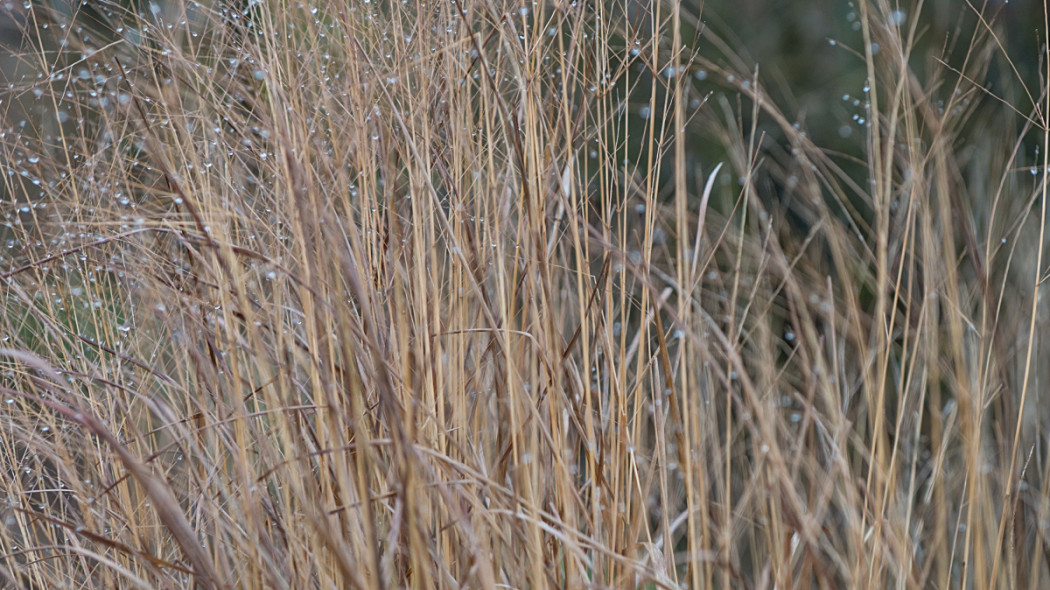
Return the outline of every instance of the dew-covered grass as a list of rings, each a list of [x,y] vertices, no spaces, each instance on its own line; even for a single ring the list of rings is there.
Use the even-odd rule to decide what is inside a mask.
[[[806,113],[790,100],[791,72],[768,71],[694,2],[202,0],[65,2],[4,3],[24,35],[3,62],[0,118],[0,588],[1041,588],[1049,583],[1050,469],[1045,277],[1048,75],[1031,80],[1001,36],[999,3],[966,6],[944,45],[918,44],[937,10],[920,3],[856,0],[828,51],[855,64],[863,79],[844,78],[822,118],[840,117],[828,133],[807,128]]]

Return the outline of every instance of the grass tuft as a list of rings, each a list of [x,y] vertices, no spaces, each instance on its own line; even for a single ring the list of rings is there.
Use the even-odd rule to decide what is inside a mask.
[[[790,73],[765,70],[693,2],[330,2],[54,0],[6,6],[21,42],[9,46],[0,87],[0,495],[0,586],[14,588],[1042,588],[1050,581],[1050,458],[1047,447],[1045,266],[1050,69],[1032,84],[1005,43],[999,3],[967,4],[948,43],[928,51],[925,5],[859,0],[850,16],[857,37],[830,47],[863,72],[863,88],[833,88],[855,115],[829,141],[792,102]]]

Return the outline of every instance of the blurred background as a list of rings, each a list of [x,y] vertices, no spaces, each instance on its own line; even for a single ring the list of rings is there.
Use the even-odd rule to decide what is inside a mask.
[[[860,96],[866,75],[863,60],[855,52],[862,50],[861,20],[857,3],[846,0],[709,0],[705,2],[686,2],[695,10],[702,9],[703,21],[710,32],[727,42],[743,64],[759,68],[760,77],[776,103],[789,115],[794,114],[802,120],[818,145],[843,147],[851,137],[844,129],[856,111],[851,101],[843,101],[842,88],[853,87]],[[947,80],[952,78],[944,63],[957,68],[965,60],[976,30],[983,27],[977,14],[980,10],[1029,87],[1038,85],[1037,67],[1041,49],[1042,8],[1040,2],[936,0],[924,2],[888,2],[902,28],[916,24],[916,44],[911,66],[922,81],[939,71]],[[988,78],[991,91],[1017,86],[1010,66],[1000,57],[994,60]],[[698,53],[710,57],[723,53],[711,44],[700,43]],[[997,85],[1003,76],[1009,78],[1008,84]],[[915,4],[921,4],[921,13],[915,13]],[[1006,94],[1008,100],[1020,99]]]

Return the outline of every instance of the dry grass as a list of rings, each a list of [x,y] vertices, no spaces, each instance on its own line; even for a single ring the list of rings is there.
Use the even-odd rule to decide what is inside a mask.
[[[1050,96],[1012,74],[992,9],[967,8],[977,32],[934,56],[912,55],[922,24],[921,1],[904,21],[886,0],[859,0],[857,59],[869,77],[858,101],[853,155],[825,150],[765,93],[764,77],[678,2],[274,2],[178,2],[137,11],[104,1],[65,10],[38,5],[19,14],[27,34],[0,98],[4,227],[0,227],[0,456],[3,462],[0,586],[14,588],[1040,588],[1050,584],[1050,508],[1047,310],[1042,291]],[[716,145],[724,161],[700,160]],[[987,84],[992,65],[1006,73]]]

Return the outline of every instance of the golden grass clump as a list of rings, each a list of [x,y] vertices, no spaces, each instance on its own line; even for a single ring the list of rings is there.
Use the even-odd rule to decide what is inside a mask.
[[[997,3],[965,5],[968,32],[931,55],[920,50],[924,2],[856,1],[857,38],[830,45],[864,72],[855,109],[833,150],[767,84],[773,78],[701,17],[699,2],[202,0],[66,2],[55,0],[1,6],[23,35],[5,57],[0,95],[0,461],[0,586],[7,588],[1041,588],[1050,583],[1050,424],[1047,304],[1043,295],[1050,71],[1032,83],[1004,44]]]

